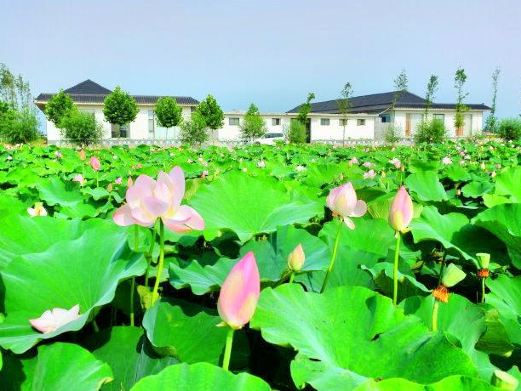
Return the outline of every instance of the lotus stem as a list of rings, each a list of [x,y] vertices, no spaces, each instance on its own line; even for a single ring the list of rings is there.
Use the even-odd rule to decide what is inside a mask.
[[[228,370],[230,361],[233,342],[234,330],[233,328],[229,327],[226,339],[226,342],[224,355],[222,367],[224,370]]]
[[[396,243],[394,259],[393,276],[393,304],[396,306],[398,303],[398,289],[399,257],[399,252],[400,248],[401,236],[400,232],[396,232]]]
[[[481,278],[481,302],[484,303],[485,303],[485,278]]]
[[[132,277],[131,281],[130,296],[130,325],[133,326],[135,325],[134,301],[135,281],[135,277]],[[136,252],[137,253],[139,248],[138,244],[139,238],[139,229],[137,225],[135,225],[134,228],[134,252]]]
[[[293,272],[291,272],[289,279],[289,284],[292,284],[294,279],[295,273]]]
[[[160,227],[160,245],[159,262],[157,268],[155,281],[152,293],[152,297],[151,304],[154,304],[159,297],[158,291],[161,277],[164,266],[164,225],[161,219],[159,223]]]
[[[145,257],[147,261],[147,265],[145,273],[145,281],[144,283],[145,287],[148,287],[148,271],[149,273],[150,266],[152,259],[152,254],[154,249],[155,243],[155,226],[151,229],[152,237],[149,250],[145,255]]]
[[[438,319],[439,305],[439,301],[436,299],[435,299],[433,307],[432,316],[432,331],[436,332],[438,329]]]
[[[324,279],[323,284],[321,288],[320,293],[323,293],[326,287],[328,280],[330,274],[334,266],[335,261],[336,259],[341,229],[343,224],[342,220],[339,220],[339,223],[335,241],[332,256]]]

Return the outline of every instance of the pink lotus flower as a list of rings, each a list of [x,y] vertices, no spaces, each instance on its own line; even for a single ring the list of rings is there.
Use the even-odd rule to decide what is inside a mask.
[[[353,157],[353,158],[349,160],[349,165],[358,165],[359,163],[358,159],[355,157]]]
[[[401,166],[401,162],[398,158],[394,158],[390,160],[389,163],[393,165],[396,169],[399,169]]]
[[[159,173],[157,181],[146,175],[140,175],[132,186],[127,189],[126,196],[127,203],[116,210],[113,216],[114,222],[122,227],[135,224],[148,227],[153,225],[156,219],[160,218],[168,229],[175,232],[187,232],[193,229],[204,230],[204,222],[201,216],[192,208],[181,203],[185,193],[185,178],[181,167],[174,167],[169,174],[163,172]]]
[[[60,159],[64,156],[63,155],[60,151],[55,151],[55,153],[54,153],[56,158],[59,159]]]
[[[79,154],[80,160],[84,161],[86,158],[86,152],[83,150],[81,150],[77,153]]]
[[[364,162],[362,165],[367,168],[369,168],[373,166],[374,164],[370,162]]]
[[[71,322],[79,318],[79,305],[77,304],[69,310],[64,309],[60,308],[54,308],[50,310],[45,311],[39,318],[29,320],[32,326],[37,330],[43,333],[50,333]]]
[[[114,183],[118,185],[122,184],[122,177],[119,177],[115,179]]]
[[[260,292],[260,277],[256,261],[253,252],[248,252],[231,270],[222,285],[217,305],[218,311],[220,316],[224,322],[233,329],[239,329],[249,322],[254,315]]]
[[[289,254],[288,259],[288,264],[289,270],[296,272],[299,272],[302,268],[304,264],[305,260],[305,254],[303,248],[301,244],[298,244],[296,248]]]
[[[366,179],[372,179],[376,176],[376,172],[372,169],[368,171],[363,174],[363,178]]]
[[[86,183],[86,179],[80,174],[76,174],[73,178],[72,180],[73,182],[77,182],[82,186]]]
[[[398,232],[405,233],[410,229],[408,227],[412,219],[413,215],[413,204],[411,199],[407,191],[404,186],[401,186],[396,195],[391,206],[390,210],[389,219],[389,223],[394,230]]]
[[[93,155],[90,159],[90,165],[94,171],[99,171],[101,167],[101,164],[98,158],[94,156]]]
[[[349,182],[331,190],[326,200],[326,203],[328,207],[334,214],[339,216],[343,219],[345,224],[352,230],[356,227],[350,217],[362,217],[367,211],[367,204],[362,200],[358,200],[356,193],[351,183]]]
[[[442,164],[445,165],[451,165],[453,163],[451,159],[447,156],[445,156],[442,160]]]
[[[47,211],[44,207],[42,202],[36,202],[33,208],[28,208],[27,211],[28,213],[31,217],[46,216],[48,215]]]

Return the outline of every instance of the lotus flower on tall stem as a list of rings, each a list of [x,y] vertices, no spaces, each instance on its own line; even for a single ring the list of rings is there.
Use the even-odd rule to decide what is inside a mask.
[[[478,257],[479,267],[480,267],[477,272],[477,276],[481,281],[481,302],[484,303],[485,301],[485,283],[490,274],[489,268],[490,260],[490,254],[486,253],[480,253],[476,254],[477,259]]]
[[[356,193],[351,183],[349,182],[331,190],[326,200],[326,204],[333,213],[333,216],[339,217],[339,222],[332,255],[320,292],[322,293],[326,288],[329,276],[333,268],[336,259],[341,230],[341,229],[344,224],[350,229],[355,229],[355,225],[351,218],[354,217],[362,217],[367,211],[367,204],[362,200],[358,200]]]
[[[301,271],[305,261],[305,254],[303,249],[302,244],[298,244],[294,250],[288,255],[288,268],[290,273],[290,277],[289,281],[290,285],[293,281],[295,274]]]
[[[256,261],[253,252],[248,252],[231,270],[225,280],[221,288],[218,300],[217,306],[219,314],[224,323],[228,328],[226,343],[223,361],[223,369],[228,370],[230,360],[233,341],[233,335],[235,330],[240,329],[250,321],[254,314],[260,293],[260,277]]]
[[[396,242],[394,258],[393,273],[393,302],[396,306],[398,302],[398,285],[399,263],[399,253],[400,249],[401,235],[409,231],[409,225],[413,216],[413,203],[407,191],[404,186],[401,186],[396,195],[391,206],[389,216],[389,223],[395,231]]]
[[[146,175],[140,175],[132,186],[127,189],[126,196],[126,204],[117,209],[113,216],[114,222],[121,226],[138,225],[146,227],[153,227],[156,221],[159,221],[160,249],[156,278],[152,294],[152,305],[159,297],[158,290],[164,266],[164,228],[179,233],[189,232],[193,229],[200,230],[204,229],[204,222],[201,216],[192,208],[181,203],[185,193],[185,178],[181,167],[175,167],[167,174],[160,171],[157,181]]]

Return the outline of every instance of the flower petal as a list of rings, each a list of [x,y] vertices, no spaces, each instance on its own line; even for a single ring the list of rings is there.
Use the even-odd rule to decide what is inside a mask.
[[[367,211],[367,204],[362,200],[358,200],[355,207],[353,211],[351,212],[350,217],[362,217]]]
[[[176,205],[180,205],[185,193],[185,176],[183,171],[178,165],[172,169],[168,175],[172,181],[173,185],[172,199],[172,203]]]
[[[131,210],[129,206],[125,204],[126,205],[124,205],[117,209],[113,215],[113,220],[117,225],[122,226],[127,226],[131,225],[136,224],[136,222],[133,218],[131,212]]]
[[[168,218],[163,218],[163,221],[166,227],[172,231],[177,232],[187,232],[193,229],[198,230],[203,230],[205,226],[203,218],[192,208],[185,205],[181,205],[176,211],[174,215]]]

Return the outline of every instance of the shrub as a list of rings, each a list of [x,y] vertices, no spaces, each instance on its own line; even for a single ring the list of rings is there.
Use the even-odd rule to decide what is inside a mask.
[[[500,121],[498,128],[498,132],[501,137],[506,140],[521,140],[521,119],[517,118],[507,118]]]
[[[46,105],[45,109],[45,113],[48,119],[54,123],[60,129],[60,124],[62,119],[74,108],[74,104],[70,96],[61,90],[59,93],[54,95],[49,101]]]
[[[63,118],[60,124],[62,134],[65,139],[76,145],[85,145],[94,144],[100,141],[102,137],[102,126],[96,122],[96,120],[93,114],[82,112],[76,109],[73,109]]]
[[[243,122],[241,126],[241,130],[242,138],[248,141],[252,141],[257,138],[264,136],[266,132],[266,126],[264,120],[261,115],[257,107],[253,104],[251,104],[246,114],[245,114]]]
[[[0,137],[6,142],[11,144],[28,143],[34,141],[39,138],[40,134],[38,130],[38,120],[34,112],[28,109],[23,109],[19,111],[9,108],[6,110],[2,109],[2,113],[0,115]]]
[[[390,144],[394,144],[401,140],[400,139],[399,134],[401,133],[401,129],[398,127],[392,124],[390,124],[385,132],[384,137],[385,142]]]
[[[296,120],[292,120],[290,124],[290,126],[288,134],[288,141],[291,143],[305,143],[307,134],[305,125],[300,122],[301,121]]]
[[[208,136],[207,127],[204,116],[198,111],[192,113],[190,121],[181,122],[181,142],[191,145],[200,145],[208,140]]]
[[[425,143],[441,143],[445,140],[446,132],[443,121],[436,119],[429,121],[424,121],[420,122],[418,126],[414,135],[414,140],[416,144]]]

